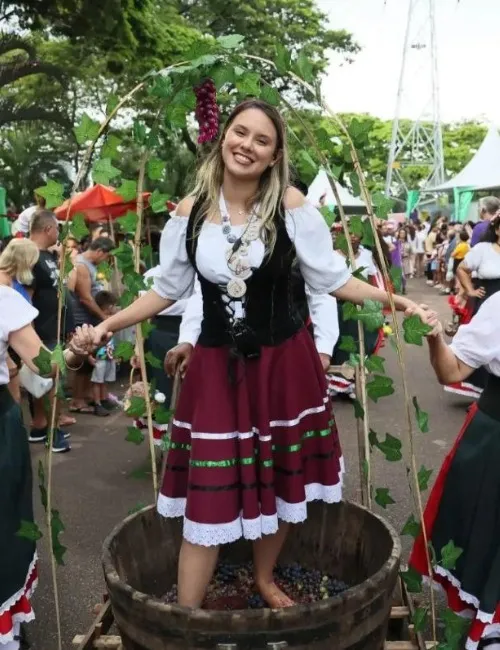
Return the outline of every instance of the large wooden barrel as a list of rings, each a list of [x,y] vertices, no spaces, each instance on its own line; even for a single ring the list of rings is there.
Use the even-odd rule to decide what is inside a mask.
[[[383,648],[400,559],[401,547],[397,534],[382,518],[355,504],[345,502],[337,505],[310,504],[308,521],[292,528],[281,557],[284,563],[299,561],[304,566],[332,574],[352,586],[341,595],[315,603],[278,610],[269,609],[232,611],[193,610],[163,603],[160,598],[175,582],[178,554],[181,541],[181,522],[158,516],[153,506],[131,516],[117,526],[105,542],[103,560],[104,571],[112,607],[125,650],[277,650],[283,648],[306,650],[379,650]],[[222,556],[234,563],[251,559],[251,544],[243,541],[222,548]]]

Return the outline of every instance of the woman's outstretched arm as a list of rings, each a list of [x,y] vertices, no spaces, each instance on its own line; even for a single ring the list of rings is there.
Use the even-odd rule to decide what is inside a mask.
[[[387,292],[356,278],[351,277],[345,284],[330,294],[343,301],[349,301],[356,304],[362,304],[367,300],[372,300],[381,302],[385,308],[390,306],[389,298]],[[417,308],[417,304],[403,296],[393,294],[392,296],[397,310],[400,311]]]

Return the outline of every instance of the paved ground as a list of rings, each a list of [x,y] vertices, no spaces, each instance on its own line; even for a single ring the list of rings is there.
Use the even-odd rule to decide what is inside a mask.
[[[105,590],[100,558],[103,540],[137,503],[150,503],[153,497],[151,483],[147,478],[134,478],[132,473],[147,466],[147,446],[136,447],[124,441],[128,420],[120,413],[105,419],[97,419],[92,416],[81,416],[77,426],[72,428],[72,453],[54,457],[54,504],[60,511],[66,527],[62,540],[67,547],[66,566],[58,570],[64,650],[69,650],[74,635],[85,631],[92,619],[92,609]],[[428,435],[416,434],[415,445],[418,462],[429,468],[437,469],[460,427],[467,404],[463,399],[448,395],[439,387],[429,366],[426,348],[407,346],[405,351],[411,395],[418,395],[420,406],[431,415],[431,431]],[[54,602],[47,549],[42,539],[39,546],[40,562],[40,582],[34,601],[37,619],[30,627],[30,636],[35,650],[55,650]],[[411,500],[404,468],[401,463],[389,464],[377,453],[373,458],[374,485],[388,487],[397,502],[386,511],[386,516],[399,529],[408,516]],[[357,500],[359,488],[356,429],[351,404],[339,404],[337,411],[340,432],[348,469],[346,491],[347,498]],[[400,388],[393,397],[383,399],[370,409],[371,425],[377,432],[404,436],[405,417]],[[410,287],[410,294],[414,299],[424,301],[440,311],[444,319],[449,316],[445,299],[416,280]],[[399,370],[393,349],[388,345],[383,353],[387,360],[387,370],[400,386]],[[34,491],[38,519],[42,517],[38,489]],[[33,461],[35,469],[41,450],[33,447]]]

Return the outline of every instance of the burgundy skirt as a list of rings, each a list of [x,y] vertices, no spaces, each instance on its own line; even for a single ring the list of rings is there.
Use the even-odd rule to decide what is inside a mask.
[[[238,361],[234,381],[229,380],[229,349],[196,346],[181,392],[174,419],[164,478],[158,501],[158,512],[165,517],[184,517],[184,536],[190,543],[209,546],[233,542],[242,537],[253,540],[278,531],[278,520],[297,524],[307,519],[307,502],[318,499],[331,504],[340,500],[342,474],[340,444],[328,397],[325,376],[311,336],[305,328],[279,346],[262,347],[260,359]]]

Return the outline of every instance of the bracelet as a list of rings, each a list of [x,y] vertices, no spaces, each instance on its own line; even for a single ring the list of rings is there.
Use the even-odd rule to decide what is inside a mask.
[[[85,362],[85,359],[81,362],[79,366],[75,367],[71,367],[67,361],[65,355],[63,355],[66,366],[69,370],[76,371],[77,371],[82,368]],[[72,351],[70,350],[69,350],[70,352]]]

